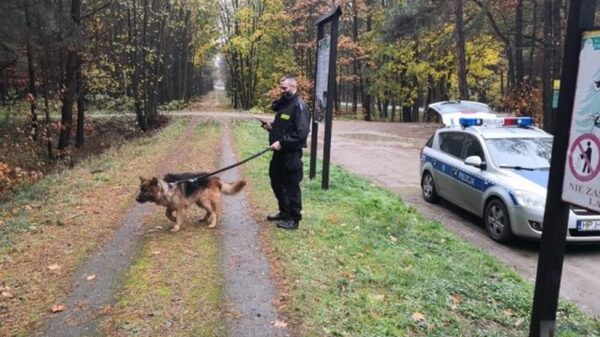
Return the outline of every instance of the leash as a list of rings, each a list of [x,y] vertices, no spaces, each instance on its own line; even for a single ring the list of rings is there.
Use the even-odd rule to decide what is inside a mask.
[[[243,164],[262,155],[267,152],[271,150],[271,149],[272,148],[268,147],[259,152],[241,161],[236,163],[212,172],[199,176],[195,178],[177,181],[174,183],[178,183],[186,181],[194,181],[200,179],[206,178],[208,177],[216,174],[233,168]]]

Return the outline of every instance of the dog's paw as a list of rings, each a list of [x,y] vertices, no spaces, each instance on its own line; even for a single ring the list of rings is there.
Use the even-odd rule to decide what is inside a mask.
[[[180,230],[180,227],[178,226],[176,226],[172,228],[171,227],[170,232],[174,233]]]

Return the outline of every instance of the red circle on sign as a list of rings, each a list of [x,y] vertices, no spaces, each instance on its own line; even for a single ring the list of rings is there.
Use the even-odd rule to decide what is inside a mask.
[[[579,181],[586,182],[594,179],[600,170],[600,159],[594,169],[590,171],[589,175],[582,175],[578,173],[575,167],[574,162],[574,155],[577,148],[579,147],[580,150],[583,154],[583,148],[579,145],[586,140],[589,140],[595,143],[597,149],[600,150],[600,140],[595,135],[590,133],[586,133],[581,135],[575,139],[569,151],[569,167],[571,170],[571,172]],[[587,164],[591,166],[591,162]]]

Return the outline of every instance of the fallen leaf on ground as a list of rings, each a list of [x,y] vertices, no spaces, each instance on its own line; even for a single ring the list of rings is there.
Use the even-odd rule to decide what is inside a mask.
[[[152,251],[152,255],[160,255],[161,253],[161,252],[157,250],[153,250],[155,251]]]
[[[451,302],[452,300],[451,309],[453,310],[457,309],[459,305],[462,301],[462,299],[460,295],[456,294],[450,296]]]
[[[412,314],[411,319],[414,321],[421,321],[425,319],[425,315],[419,312],[416,312]]]
[[[55,263],[55,264],[50,265],[46,268],[49,268],[47,269],[52,271],[56,270],[61,269],[61,266]]]
[[[102,315],[106,315],[111,313],[112,309],[112,306],[110,305],[105,305],[98,310],[98,314]]]
[[[452,295],[450,297],[453,303],[458,304],[460,304],[462,301],[462,297],[460,295],[456,294]]]
[[[96,277],[96,275],[87,275],[86,278],[87,281],[90,281],[95,279]]]
[[[393,242],[397,242],[398,240],[396,237],[392,236],[390,236],[390,240]]]
[[[272,322],[273,326],[279,328],[287,328],[287,324],[288,325],[286,322],[279,320],[275,320],[277,321]]]
[[[56,304],[51,307],[51,311],[52,313],[56,313],[64,311],[66,307],[65,306],[65,305],[60,304]]]
[[[3,298],[9,299],[14,297],[15,296],[11,293],[6,291],[3,291],[1,294]]]

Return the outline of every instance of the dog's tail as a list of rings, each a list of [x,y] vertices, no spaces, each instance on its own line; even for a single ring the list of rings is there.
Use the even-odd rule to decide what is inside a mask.
[[[234,183],[228,183],[221,181],[221,190],[223,194],[228,195],[232,195],[236,194],[241,191],[246,184],[245,180],[241,180]]]

